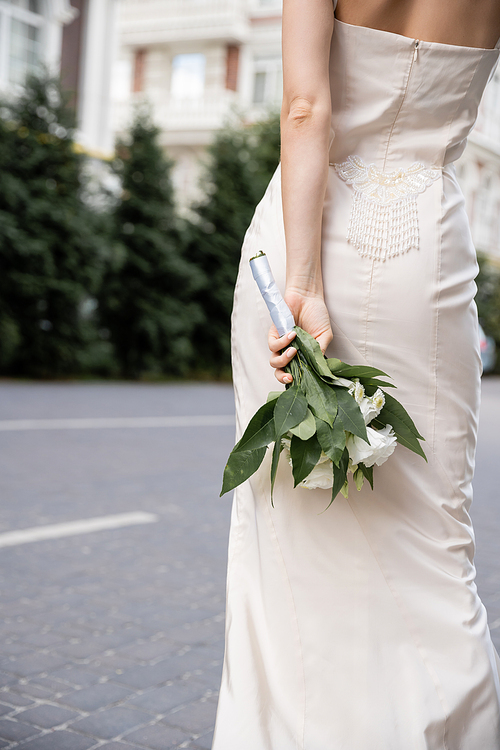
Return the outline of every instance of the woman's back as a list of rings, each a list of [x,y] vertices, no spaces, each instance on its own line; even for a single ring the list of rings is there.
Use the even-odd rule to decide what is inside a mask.
[[[471,47],[493,48],[500,37],[500,3],[495,0],[337,0],[336,17],[346,23],[389,31],[408,37],[447,44]]]

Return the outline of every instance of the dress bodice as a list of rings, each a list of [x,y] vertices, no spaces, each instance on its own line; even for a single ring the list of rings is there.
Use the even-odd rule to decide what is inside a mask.
[[[331,49],[330,70],[332,105],[332,128],[335,133],[330,152],[331,162],[342,162],[353,153],[385,172],[407,167],[414,162],[420,162],[427,167],[441,167],[456,160],[463,153],[467,137],[474,125],[483,91],[497,63],[500,50],[465,47],[417,40],[390,32],[348,24],[336,19]]]

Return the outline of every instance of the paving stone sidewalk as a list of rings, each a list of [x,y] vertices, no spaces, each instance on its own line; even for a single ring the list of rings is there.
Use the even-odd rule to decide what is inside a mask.
[[[0,433],[0,531],[138,510],[159,514],[159,522],[0,549],[0,748],[31,750],[131,750],[210,749],[223,654],[225,577],[230,498],[219,499],[220,472],[235,435],[233,426],[176,429],[78,430]],[[0,418],[98,417],[231,414],[234,410],[231,386],[28,385],[0,383]]]
[[[0,434],[0,532],[141,509],[159,515],[159,522],[0,549],[0,748],[31,750],[137,750],[210,749],[222,663],[226,558],[230,499],[218,498],[221,468],[234,439],[231,426],[175,429],[53,430]],[[0,383],[0,419],[31,418],[231,414],[234,408],[230,386],[27,384]],[[497,555],[500,526],[495,469],[498,452],[496,434],[500,413],[500,380],[486,382],[473,516],[477,532],[479,589],[488,608],[497,648],[500,642],[500,562]]]

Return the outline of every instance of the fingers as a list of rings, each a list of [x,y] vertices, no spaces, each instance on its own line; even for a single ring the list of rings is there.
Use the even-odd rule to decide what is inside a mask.
[[[281,369],[276,369],[274,372],[276,378],[280,383],[284,384],[288,384],[292,383],[293,379],[292,375],[288,373]]]
[[[289,347],[283,354],[272,356],[270,359],[270,363],[272,367],[280,369],[285,367],[297,353],[297,349],[293,347]]]
[[[290,342],[294,339],[296,335],[295,331],[290,332],[281,337],[279,337],[278,333],[275,326],[273,324],[269,332],[268,342],[269,348],[272,352],[277,353],[286,348]]]
[[[290,332],[281,337],[279,337],[275,326],[272,326],[269,332],[269,348],[274,355],[270,359],[271,366],[275,368],[275,376],[280,383],[285,384],[290,384],[293,380],[292,376],[283,369],[291,360],[297,352],[297,348],[288,346],[296,335],[295,331]],[[285,350],[282,354],[282,350]]]
[[[324,355],[327,348],[333,339],[333,334],[331,330],[324,333],[317,337],[317,341]]]

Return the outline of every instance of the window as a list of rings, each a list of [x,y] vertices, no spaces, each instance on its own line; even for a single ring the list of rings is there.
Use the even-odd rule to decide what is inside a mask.
[[[172,63],[171,88],[171,94],[174,99],[196,99],[203,96],[205,81],[205,55],[198,53],[191,53],[187,54],[179,54],[174,57]]]
[[[282,70],[281,57],[278,55],[274,56],[256,58],[254,64],[254,76],[253,99],[253,104],[279,104],[282,97]]]
[[[39,14],[41,13],[40,4],[39,0],[10,0],[10,4],[28,11]]]
[[[42,0],[0,0],[0,83],[9,84],[23,84],[26,74],[37,69],[41,60],[41,48],[43,29]]]

